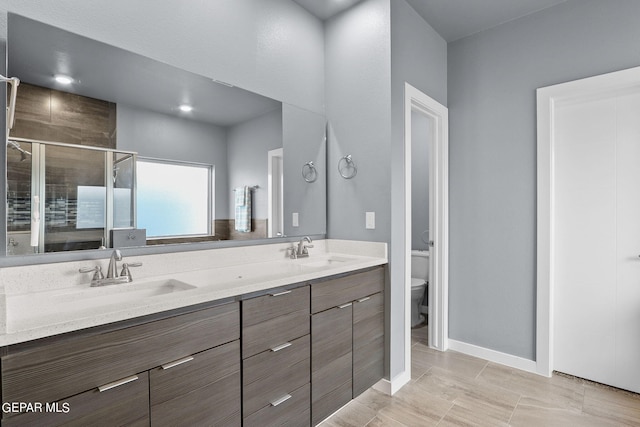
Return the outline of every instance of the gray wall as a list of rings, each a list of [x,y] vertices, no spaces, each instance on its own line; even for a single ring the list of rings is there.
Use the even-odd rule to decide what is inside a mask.
[[[336,238],[378,241],[389,241],[390,235],[390,133],[390,75],[391,69],[389,0],[366,0],[325,22],[325,56],[326,113],[329,125],[328,141],[329,237]],[[358,168],[357,176],[351,180],[343,179],[337,172],[337,161],[346,154],[351,154]],[[376,215],[376,230],[365,230],[365,215],[366,211],[374,211]]]
[[[287,104],[283,104],[282,113],[283,124],[284,186],[284,232],[286,236],[322,234],[326,234],[326,146],[325,135],[326,125],[324,116],[295,107]],[[316,181],[312,183],[306,182],[302,175],[302,166],[309,161],[313,161],[318,173]],[[292,227],[292,212],[297,212],[299,216],[299,227]]]
[[[423,114],[414,111],[412,114],[412,132],[411,136],[412,142],[411,150],[412,160],[411,172],[412,176],[411,216],[412,238],[411,248],[414,250],[428,250],[429,231],[429,174],[430,144],[432,144],[429,118]]]
[[[391,244],[390,250],[391,266],[390,270],[391,282],[391,322],[390,326],[392,333],[390,347],[392,352],[391,377],[400,372],[404,366],[404,357],[402,332],[404,328],[404,313],[405,275],[410,273],[404,271],[405,254],[404,167],[404,84],[407,82],[443,104],[447,104],[447,47],[445,41],[403,0],[392,0],[391,5],[391,164],[391,197],[387,201],[391,206]]]
[[[447,103],[447,51],[446,42],[403,0],[366,0],[325,23],[325,59],[326,113],[329,123],[328,168],[328,237],[362,240],[386,241],[391,243],[390,287],[386,303],[389,316],[387,327],[389,372],[391,380],[404,370],[404,223],[403,154],[404,115],[403,110],[404,82],[407,81],[443,103]],[[344,180],[336,171],[338,158],[351,153],[358,167],[358,174],[354,179]],[[365,211],[376,211],[376,230],[366,230],[364,224]]]
[[[128,1],[124,0],[60,0],[52,1],[30,0],[3,0],[0,4],[0,38],[6,39],[6,10],[10,11],[164,62],[195,73],[227,82],[263,95],[322,113],[324,112],[324,47],[322,23],[297,4],[289,0],[220,0],[212,1],[184,0],[177,2],[164,2],[153,0]]]
[[[233,189],[237,187],[258,185],[260,187],[253,191],[252,208],[252,217],[256,219],[266,219],[268,215],[268,185],[267,181],[268,169],[268,151],[282,147],[282,107],[268,113],[235,126],[228,128],[227,137],[228,195],[229,207],[227,218],[234,218],[235,214]]]
[[[229,185],[228,181],[226,129],[214,125],[143,110],[121,104],[117,108],[117,148],[122,150],[139,152],[139,156],[210,164],[215,165],[215,218],[227,218]]]
[[[535,89],[541,87],[640,65],[640,24],[640,3],[636,0],[570,0],[557,6],[449,44],[450,182],[450,295],[449,321],[451,338],[529,359],[535,359],[536,250],[536,112]]]

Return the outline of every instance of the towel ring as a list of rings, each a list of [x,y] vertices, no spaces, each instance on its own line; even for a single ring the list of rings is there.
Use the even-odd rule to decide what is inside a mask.
[[[302,175],[304,179],[307,183],[312,183],[316,181],[318,176],[317,170],[312,160],[304,164],[302,168]]]
[[[351,154],[344,156],[339,160],[338,165],[338,170],[340,175],[345,179],[350,179],[354,178],[357,174],[357,168],[355,163],[353,160]],[[352,170],[350,174],[347,174],[342,171],[345,169],[350,169]],[[341,167],[343,162],[346,162],[346,166],[343,168]]]

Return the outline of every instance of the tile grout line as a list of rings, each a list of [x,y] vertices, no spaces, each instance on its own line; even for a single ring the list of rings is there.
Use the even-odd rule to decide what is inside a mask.
[[[489,364],[488,360],[480,371],[474,378],[474,380],[477,380],[484,371],[488,365]]]
[[[516,410],[519,405],[521,400],[522,400],[523,395],[521,393],[518,401],[514,407],[514,409],[513,409],[509,419],[507,423],[510,425],[511,425],[511,421]]]
[[[451,402],[451,405],[447,411],[440,419],[436,425],[436,427],[441,424],[446,417],[451,411],[455,405],[455,403]]]

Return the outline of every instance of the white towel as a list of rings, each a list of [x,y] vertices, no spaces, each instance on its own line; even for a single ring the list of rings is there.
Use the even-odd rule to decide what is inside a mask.
[[[247,185],[242,188],[237,188],[235,198],[235,230],[239,232],[251,232],[251,190]]]

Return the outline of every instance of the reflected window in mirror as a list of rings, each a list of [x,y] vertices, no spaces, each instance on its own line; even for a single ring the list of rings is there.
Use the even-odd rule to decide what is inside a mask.
[[[214,197],[213,192],[213,166],[182,162],[145,159],[138,158],[137,165],[137,220],[139,228],[146,228],[148,239],[172,237],[205,236],[211,234],[211,201]]]

